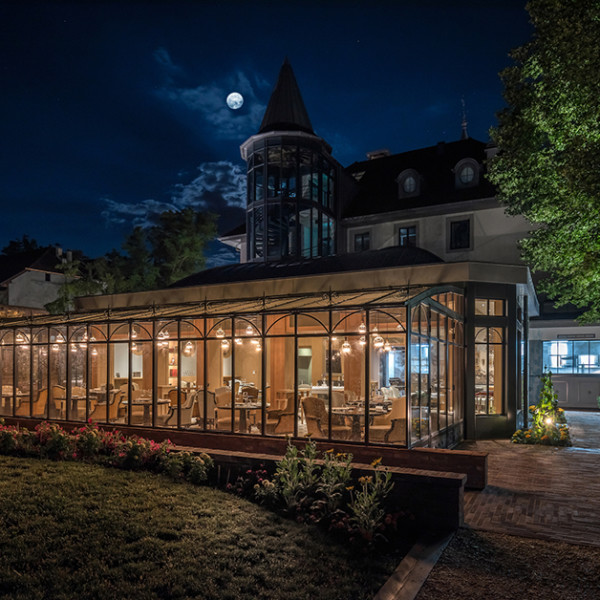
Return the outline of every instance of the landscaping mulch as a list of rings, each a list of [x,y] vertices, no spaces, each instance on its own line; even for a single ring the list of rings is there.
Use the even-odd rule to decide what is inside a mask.
[[[600,596],[600,548],[591,546],[580,546],[560,542],[518,537],[490,532],[460,529],[444,552],[415,600],[480,600],[486,598],[497,600],[527,599],[532,600],[598,600]]]

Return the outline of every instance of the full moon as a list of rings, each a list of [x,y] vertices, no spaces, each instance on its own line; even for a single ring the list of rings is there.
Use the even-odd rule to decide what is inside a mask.
[[[233,110],[236,110],[242,107],[244,100],[243,96],[237,92],[232,92],[227,96],[226,100],[227,106]]]

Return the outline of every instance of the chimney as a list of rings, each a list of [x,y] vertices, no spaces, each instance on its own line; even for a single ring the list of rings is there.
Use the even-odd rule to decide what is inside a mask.
[[[368,160],[372,160],[390,156],[390,152],[389,149],[385,149],[374,150],[376,151],[367,152],[366,156],[367,156]]]

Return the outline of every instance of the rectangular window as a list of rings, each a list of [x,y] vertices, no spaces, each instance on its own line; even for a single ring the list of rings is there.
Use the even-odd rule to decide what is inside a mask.
[[[416,226],[412,226],[402,227],[399,228],[399,247],[416,247]]]
[[[543,368],[555,374],[569,374],[600,375],[600,341],[595,340],[591,341],[554,340],[543,342]]]
[[[476,298],[475,301],[475,315],[496,316],[505,316],[504,307],[504,301],[498,299]]]
[[[46,273],[45,276],[45,280],[46,282],[50,282],[51,280],[51,275],[50,273]]]
[[[370,249],[370,232],[359,233],[354,235],[354,251],[357,252],[365,251]]]
[[[470,249],[471,247],[471,221],[468,217],[467,219],[455,220],[449,222],[449,250]]]
[[[505,348],[503,328],[494,327],[475,327],[475,413],[479,415],[491,415],[502,414],[503,410],[504,357]]]

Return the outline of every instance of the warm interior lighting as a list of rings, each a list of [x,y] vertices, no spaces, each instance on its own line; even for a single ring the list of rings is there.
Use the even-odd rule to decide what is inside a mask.
[[[223,339],[221,342],[221,346],[223,350],[227,350],[229,348],[230,344],[229,340]]]
[[[385,352],[390,352],[392,349],[391,345],[388,340],[386,340],[383,348]]]
[[[366,333],[367,329],[365,324],[363,323],[365,322],[361,322],[361,323],[358,328],[359,333],[363,334]]]
[[[373,340],[373,344],[375,348],[382,348],[384,345],[384,340],[380,335],[376,335]]]
[[[242,345],[243,343],[242,339],[240,338],[235,338],[235,340],[234,340],[236,345]]]
[[[187,356],[192,356],[194,352],[195,349],[193,344],[191,341],[187,341],[184,347],[184,354]]]
[[[98,352],[96,348],[93,348],[91,353],[93,357],[94,356],[98,356]]]
[[[254,331],[252,326],[253,325],[249,324],[248,325],[246,328],[246,335],[253,335]]]
[[[552,417],[549,416],[545,418],[545,424],[547,425],[551,425],[553,424],[553,420]]]
[[[18,332],[15,339],[17,343],[19,343],[20,344],[25,342],[25,336],[20,332]]]
[[[361,338],[359,340],[360,345],[364,346],[365,344],[366,346],[366,338],[363,336],[361,336]]]
[[[344,354],[349,354],[351,351],[351,344],[346,340],[345,340],[342,345],[341,349]]]
[[[222,338],[226,335],[225,334],[224,330],[220,327],[219,327],[216,332],[216,337],[218,338]]]
[[[59,348],[58,344],[53,344],[52,347],[52,351],[54,352],[58,352]]]
[[[260,342],[255,346],[255,350],[258,352],[262,350],[262,346],[261,346]]]

